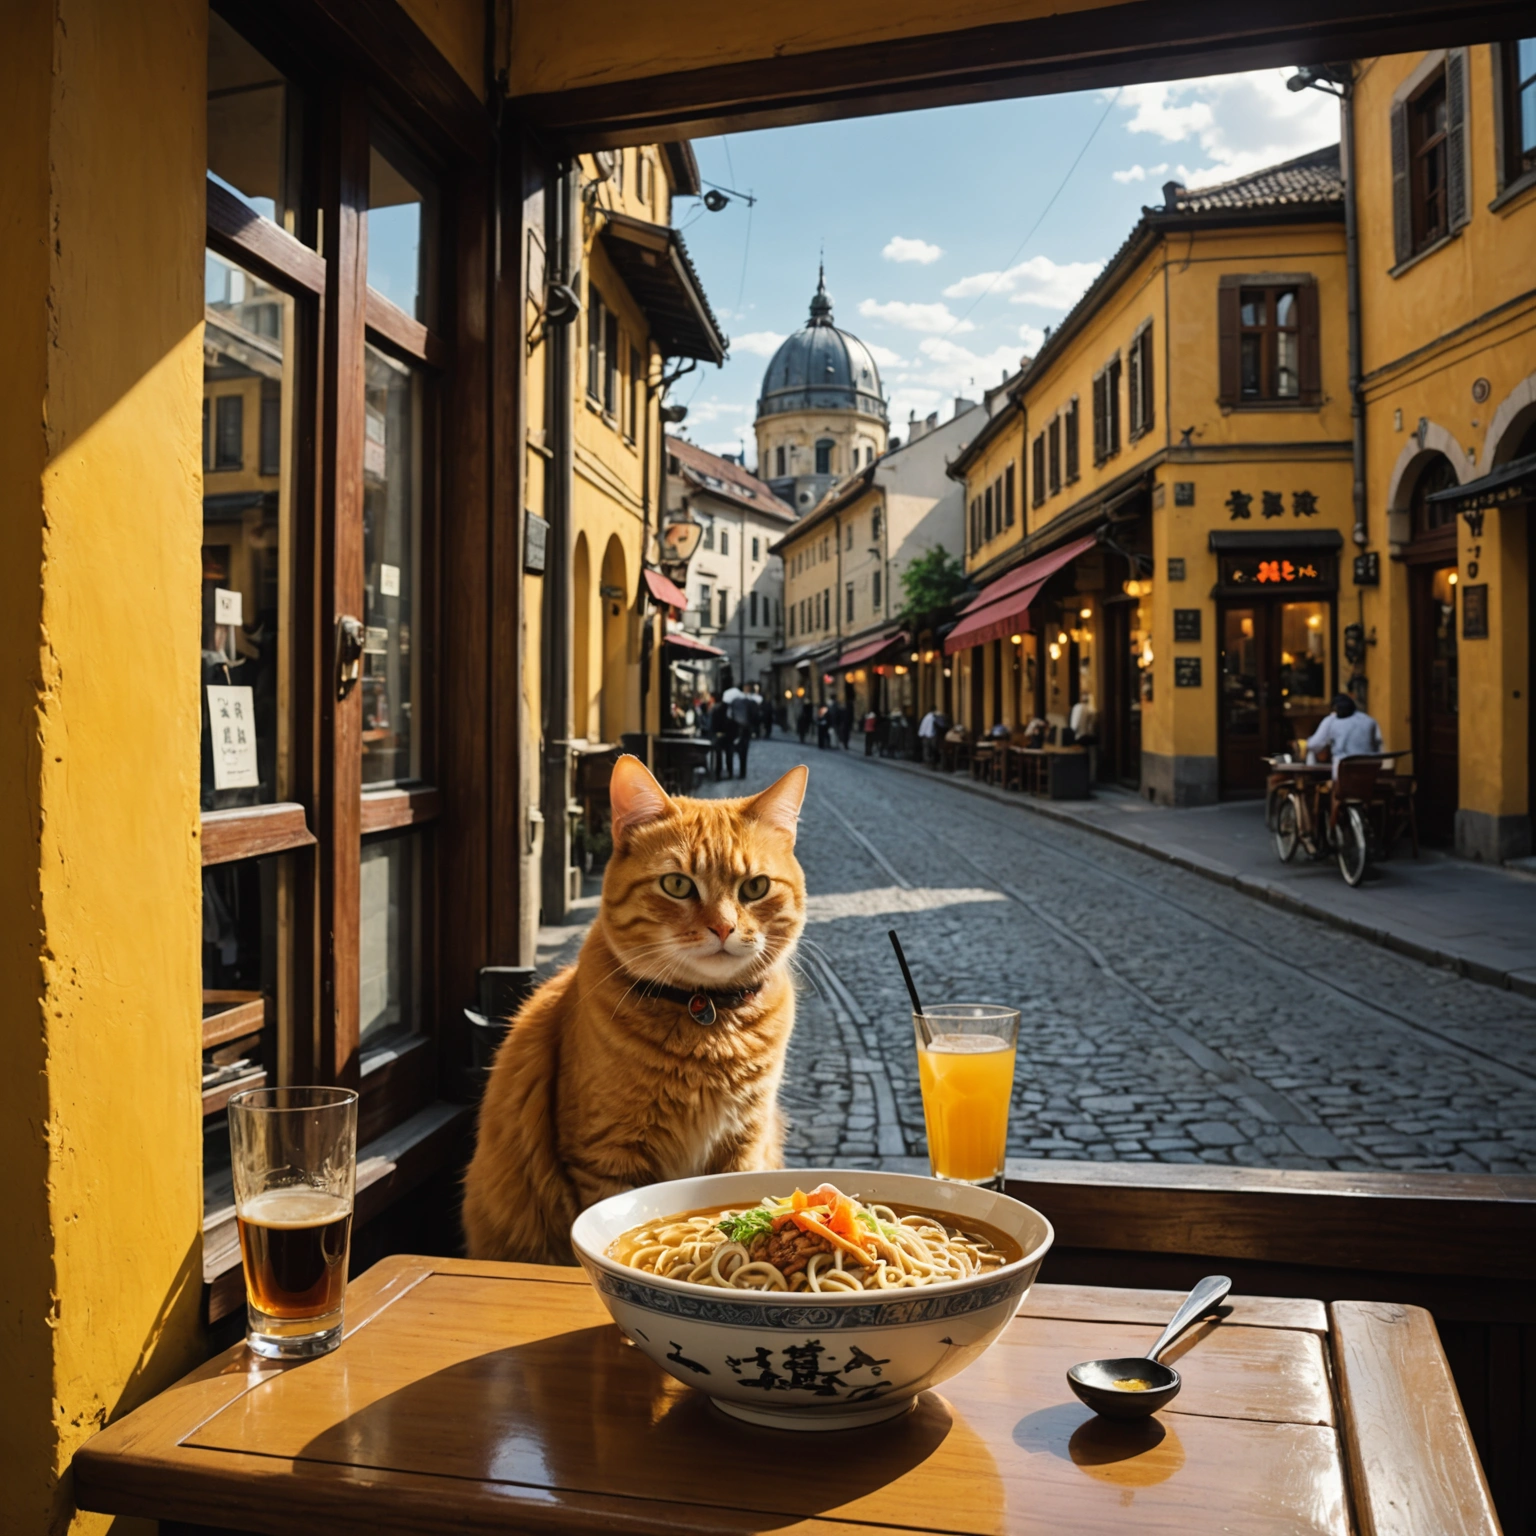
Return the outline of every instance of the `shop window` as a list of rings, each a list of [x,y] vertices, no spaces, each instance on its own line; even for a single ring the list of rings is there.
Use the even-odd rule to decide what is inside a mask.
[[[215,12],[208,13],[207,170],[212,179],[262,217],[276,223],[298,238],[309,239],[301,217],[298,168],[302,164],[301,99],[284,74]]]
[[[385,129],[375,123],[370,153],[367,229],[367,285],[413,318],[430,325],[434,322],[436,198],[431,179]]]
[[[1393,182],[1394,245],[1397,263],[1403,263],[1464,225],[1469,215],[1466,126],[1468,63],[1466,49],[1448,49],[1443,64],[1414,86],[1411,94],[1393,103],[1390,127]]]
[[[1230,406],[1315,405],[1321,400],[1317,285],[1308,275],[1283,283],[1251,284],[1238,277],[1222,277],[1218,300],[1220,347],[1221,403]]]
[[[1536,37],[1496,44],[1496,77],[1499,86],[1502,144],[1500,190],[1525,176],[1536,172]]]
[[[823,439],[817,441],[815,445],[815,472],[819,475],[826,475],[832,473],[832,457],[834,444],[831,440]]]
[[[1078,480],[1080,473],[1080,420],[1078,399],[1073,397],[1065,413],[1064,424],[1065,477],[1068,483]]]
[[[413,1033],[419,1028],[421,1003],[422,834],[406,835],[366,842],[361,851],[359,889],[359,1039],[365,1054],[390,1039]]]

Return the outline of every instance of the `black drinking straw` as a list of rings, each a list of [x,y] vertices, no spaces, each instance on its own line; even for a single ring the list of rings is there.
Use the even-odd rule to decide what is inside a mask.
[[[915,983],[896,931],[893,929],[888,931],[890,940],[900,967],[912,1004],[914,1013],[921,1015],[924,1011],[921,1004]]]

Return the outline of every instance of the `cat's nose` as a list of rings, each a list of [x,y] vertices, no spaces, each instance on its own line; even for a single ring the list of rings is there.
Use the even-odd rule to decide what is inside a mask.
[[[723,945],[735,930],[735,924],[722,918],[707,924],[710,930],[717,935]]]

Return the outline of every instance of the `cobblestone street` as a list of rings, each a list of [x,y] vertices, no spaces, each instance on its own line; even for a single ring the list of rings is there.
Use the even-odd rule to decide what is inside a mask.
[[[753,792],[802,759],[812,768],[798,846],[810,889],[810,920],[800,955],[801,1002],[784,1099],[791,1121],[790,1160],[854,1164],[926,1154],[908,1002],[885,933],[899,930],[925,998],[1003,1000],[1023,1012],[1009,1151],[1014,1156],[1316,1168],[1526,1172],[1536,1169],[1536,1002],[1440,971],[1074,828],[965,794],[947,783],[837,750],[807,752],[783,736],[753,744],[749,780],[709,786],[707,793]]]

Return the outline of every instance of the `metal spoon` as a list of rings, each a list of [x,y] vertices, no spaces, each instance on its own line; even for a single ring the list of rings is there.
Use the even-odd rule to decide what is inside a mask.
[[[1129,1419],[1147,1416],[1166,1406],[1178,1393],[1183,1383],[1177,1370],[1158,1362],[1158,1356],[1189,1326],[1207,1314],[1229,1293],[1233,1282],[1226,1276],[1209,1276],[1197,1283],[1146,1356],[1086,1361],[1073,1366],[1066,1375],[1074,1394],[1097,1413],[1108,1418]]]

